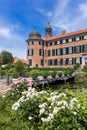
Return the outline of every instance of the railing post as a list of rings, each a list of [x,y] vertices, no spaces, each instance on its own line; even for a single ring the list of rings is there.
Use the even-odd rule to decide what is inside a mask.
[[[6,79],[6,83],[8,87],[9,84],[9,74],[7,74]]]

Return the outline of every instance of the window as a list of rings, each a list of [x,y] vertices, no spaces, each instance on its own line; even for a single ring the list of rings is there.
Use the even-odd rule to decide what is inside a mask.
[[[68,49],[68,53],[71,54],[72,54],[72,47],[69,47]]]
[[[56,50],[56,55],[60,55],[60,48],[59,48],[57,49]]]
[[[57,59],[54,60],[54,65],[57,65]]]
[[[57,45],[57,41],[55,41],[55,45]]]
[[[48,56],[52,55],[51,54],[51,51],[49,49],[48,51]]]
[[[63,41],[62,39],[62,43],[66,43],[66,42],[65,38]]]
[[[87,35],[84,35],[84,39],[87,39]]]
[[[32,59],[29,59],[29,66],[32,66]]]
[[[52,52],[52,56],[55,56],[55,49],[53,49]]]
[[[52,46],[52,42],[50,42],[50,46]]]
[[[79,41],[80,39],[80,37],[76,37],[76,41]]]
[[[44,53],[46,57],[47,55],[47,50],[44,50]]]
[[[72,65],[72,58],[69,58],[69,65]]]
[[[62,64],[65,65],[66,65],[66,59],[64,57]]]
[[[76,53],[80,53],[81,51],[81,46],[77,46],[75,47],[76,51],[75,49]]]
[[[41,66],[45,65],[44,64],[44,62],[42,58],[41,60]]]
[[[39,55],[42,56],[44,55],[44,53],[42,49],[39,49]]]
[[[46,41],[45,46],[48,46],[48,42],[47,43]]]
[[[50,46],[50,43],[48,43],[48,46]]]
[[[29,45],[33,45],[35,43],[33,41],[29,41],[28,44]]]
[[[33,54],[33,49],[28,49],[28,56],[32,56]]]
[[[63,50],[63,54],[66,54],[66,48],[61,49]]]
[[[48,60],[48,66],[51,66],[52,64],[52,60]]]
[[[69,37],[68,42],[72,42],[72,38],[70,38]]]
[[[87,52],[87,45],[84,45],[84,52]]]
[[[53,40],[52,45],[55,45],[55,42]]]
[[[57,65],[60,65],[60,59],[57,59]]]
[[[39,41],[39,45],[43,46],[44,44],[44,42],[43,41]]]
[[[76,63],[79,63],[80,65],[80,58],[76,58]]]
[[[57,44],[60,44],[60,41],[58,39]]]

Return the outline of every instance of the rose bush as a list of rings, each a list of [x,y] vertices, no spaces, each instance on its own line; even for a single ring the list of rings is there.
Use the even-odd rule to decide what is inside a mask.
[[[31,128],[33,127],[35,130],[36,128],[42,130],[68,130],[72,129],[79,130],[85,130],[85,126],[80,122],[84,119],[84,109],[80,104],[79,100],[77,98],[69,96],[68,94],[68,97],[65,93],[61,93],[54,91],[55,92],[40,91],[38,92],[34,89],[36,88],[29,87],[27,91],[22,92],[22,96],[12,105],[12,110],[16,111],[17,114],[21,113],[21,119],[25,121],[28,120],[29,124],[29,128]]]

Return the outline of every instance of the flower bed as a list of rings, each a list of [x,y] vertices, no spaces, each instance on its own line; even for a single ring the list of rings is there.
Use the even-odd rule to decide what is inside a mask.
[[[24,80],[26,79],[24,78],[19,78],[19,81],[21,82],[14,82],[14,84],[10,85],[13,87],[12,88],[0,101],[2,101],[0,105],[0,112],[1,110],[0,119],[0,125],[2,129],[15,129],[22,130],[20,129],[29,130],[74,130],[72,129],[79,130],[86,130],[87,126],[87,125],[83,123],[84,122],[82,121],[87,119],[87,104],[86,99],[87,101],[87,94],[85,90],[84,93],[80,92],[76,93],[68,90],[69,89],[63,90],[66,92],[61,92],[49,90],[45,91],[46,90],[41,91],[37,91],[36,89],[32,87],[32,82]],[[2,113],[5,117],[3,118]],[[5,125],[4,123],[5,121]]]

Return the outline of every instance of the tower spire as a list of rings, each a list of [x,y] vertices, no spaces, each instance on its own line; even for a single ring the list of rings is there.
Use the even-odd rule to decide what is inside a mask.
[[[46,35],[48,37],[52,36],[52,26],[51,28],[49,21],[45,29]]]

